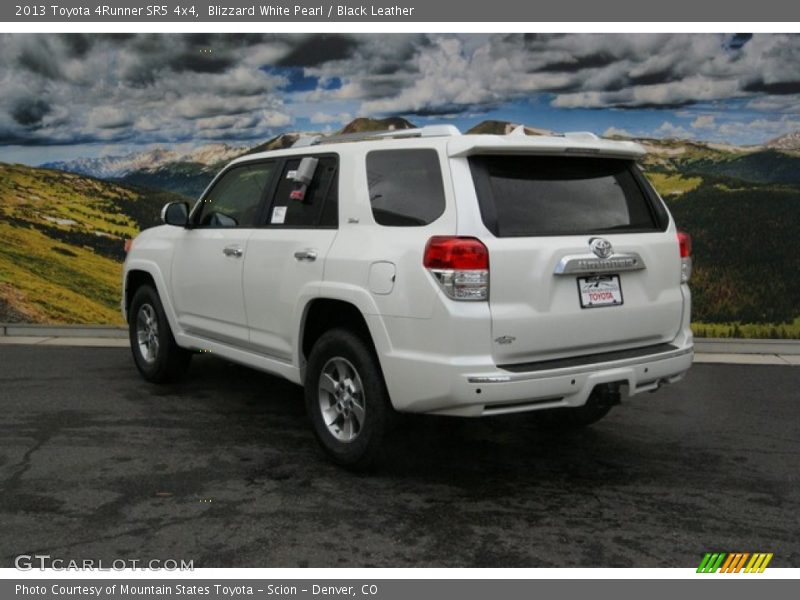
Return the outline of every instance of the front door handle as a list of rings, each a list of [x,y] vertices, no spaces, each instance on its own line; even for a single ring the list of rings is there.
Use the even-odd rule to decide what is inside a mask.
[[[226,256],[239,258],[243,255],[243,251],[241,247],[237,246],[228,246],[223,249],[223,254]]]
[[[315,250],[306,250],[300,251],[294,253],[295,260],[302,261],[312,262],[316,260],[317,254]]]

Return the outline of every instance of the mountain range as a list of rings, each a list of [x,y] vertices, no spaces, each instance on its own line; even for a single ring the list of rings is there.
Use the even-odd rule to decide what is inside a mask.
[[[158,147],[143,152],[97,158],[79,158],[69,161],[45,163],[39,166],[128,184],[165,189],[196,198],[224,164],[237,157],[254,153],[290,147],[302,136],[319,135],[307,132],[290,132],[281,134],[263,143],[252,146],[234,146],[226,144],[209,144],[184,153],[166,148]],[[800,183],[800,173],[797,169],[796,154],[800,152],[800,130],[767,141],[761,145],[741,146],[709,142],[675,139],[634,138],[649,150],[644,164],[656,169],[663,167],[668,170],[692,171],[739,178],[747,181],[760,182]],[[414,123],[402,118],[371,119],[360,117],[347,124],[336,134],[351,134],[367,131],[414,128]],[[476,125],[466,133],[506,135],[519,125],[507,121],[489,120]],[[525,126],[526,135],[546,135],[554,133],[544,128]]]
[[[764,145],[769,148],[788,151],[800,151],[800,131],[794,131],[789,133],[772,139],[766,142]]]
[[[40,165],[41,167],[64,171],[106,179],[122,177],[132,172],[143,170],[156,170],[172,164],[188,163],[203,166],[211,166],[226,162],[246,152],[247,148],[232,146],[225,144],[212,144],[202,146],[185,153],[160,147],[141,152],[134,152],[120,156],[115,155],[97,158],[78,158],[69,161],[51,162]]]

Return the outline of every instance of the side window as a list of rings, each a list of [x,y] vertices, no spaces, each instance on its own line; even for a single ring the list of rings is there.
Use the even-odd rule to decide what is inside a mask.
[[[366,161],[370,201],[374,218],[378,224],[388,226],[421,226],[429,224],[442,215],[445,209],[445,199],[438,153],[430,148],[416,150],[382,150],[369,152]]]
[[[312,180],[302,198],[292,198],[292,192],[298,188],[292,176],[297,169],[303,156],[286,160],[276,188],[274,200],[267,218],[267,225],[274,227],[300,228],[311,227],[336,227],[338,223],[338,159],[332,156],[316,156],[319,161]]]
[[[250,164],[234,167],[224,174],[202,201],[195,223],[195,227],[255,227],[265,188],[272,175],[275,165],[274,161],[269,162]]]

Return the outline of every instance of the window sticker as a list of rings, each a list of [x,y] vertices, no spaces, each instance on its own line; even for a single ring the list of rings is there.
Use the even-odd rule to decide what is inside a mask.
[[[286,216],[287,208],[286,206],[278,206],[274,208],[272,213],[271,222],[273,224],[284,224]]]

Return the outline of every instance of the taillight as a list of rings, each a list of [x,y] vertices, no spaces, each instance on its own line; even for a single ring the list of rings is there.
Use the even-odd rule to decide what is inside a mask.
[[[687,233],[678,230],[677,235],[679,247],[679,251],[681,260],[681,283],[687,283],[691,277],[692,267],[692,243],[691,236]]]
[[[687,233],[678,230],[677,235],[679,244],[680,254],[681,258],[690,258],[692,253],[692,243],[691,236]]]
[[[487,300],[489,292],[489,253],[485,245],[478,239],[466,237],[434,236],[427,242],[422,264],[431,272],[446,295],[455,300]]]

